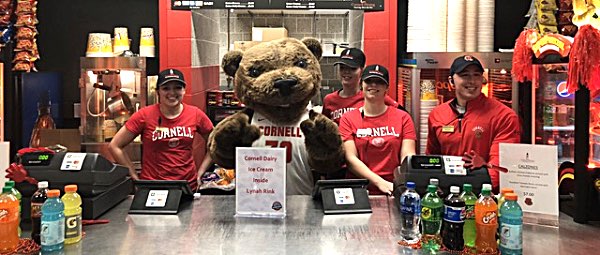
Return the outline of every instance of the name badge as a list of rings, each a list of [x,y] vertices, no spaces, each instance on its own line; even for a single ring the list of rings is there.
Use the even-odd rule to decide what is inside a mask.
[[[453,133],[454,131],[454,126],[448,125],[450,126],[443,126],[442,128],[442,132],[445,133]]]

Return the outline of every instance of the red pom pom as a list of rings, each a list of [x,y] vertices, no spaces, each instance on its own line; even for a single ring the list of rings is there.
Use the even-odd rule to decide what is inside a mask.
[[[533,29],[527,29],[520,33],[519,37],[516,39],[513,56],[511,75],[518,81],[521,82],[530,81],[532,78],[532,62],[533,56],[532,45],[535,41],[537,37],[537,31]]]
[[[600,90],[600,50],[598,50],[598,45],[600,45],[600,31],[589,25],[583,25],[579,30],[574,39],[569,58],[568,75],[567,86],[570,93],[575,92],[578,88],[579,84],[586,86],[592,92]]]

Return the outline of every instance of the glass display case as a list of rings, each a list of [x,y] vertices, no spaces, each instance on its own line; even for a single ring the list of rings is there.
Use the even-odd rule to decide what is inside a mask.
[[[108,151],[108,144],[115,134],[125,123],[129,117],[147,103],[147,95],[146,59],[142,57],[108,57],[104,58],[82,57],[80,61],[80,78],[79,82],[81,103],[81,116],[82,149],[87,152],[98,152],[112,161],[112,156]],[[139,141],[129,144],[126,150],[133,162],[138,164],[141,157],[141,147]]]
[[[398,70],[398,79],[397,96],[399,103],[403,105],[411,115],[415,123],[415,130],[419,135],[417,143],[417,153],[424,154],[426,146],[428,130],[427,121],[430,111],[438,105],[454,98],[455,94],[454,87],[448,80],[450,66],[455,58],[464,55],[472,55],[478,59],[486,69],[484,75],[487,81],[482,88],[483,93],[498,100],[511,108],[516,109],[515,99],[517,91],[512,89],[516,85],[510,74],[512,63],[512,53],[466,53],[462,52],[424,53],[409,53],[408,58],[403,60]]]

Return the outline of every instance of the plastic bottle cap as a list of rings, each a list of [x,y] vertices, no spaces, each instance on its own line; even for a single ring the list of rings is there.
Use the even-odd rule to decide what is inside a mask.
[[[431,193],[435,193],[437,191],[437,187],[435,185],[431,185],[431,184],[427,186],[427,191]]]
[[[43,188],[48,188],[48,182],[46,181],[40,181],[42,182],[38,182],[38,188],[42,189]]]
[[[439,180],[435,178],[431,178],[429,181],[430,184],[438,186],[436,185],[439,185]]]
[[[482,190],[486,190],[486,189],[491,191],[492,187],[491,184],[483,184],[482,186]]]
[[[472,190],[472,185],[470,184],[463,184],[463,191],[466,192],[471,192]]]
[[[450,188],[450,192],[453,193],[459,194],[458,193],[460,192],[460,188],[457,186],[451,186]]]
[[[514,193],[514,190],[511,188],[502,188],[500,193],[502,194],[513,193]]]
[[[12,187],[6,186],[5,185],[2,189],[2,193],[11,193],[12,189]]]
[[[415,189],[416,186],[414,182],[407,182],[406,185],[407,188],[411,189]]]
[[[517,201],[518,199],[518,195],[514,193],[508,193],[504,195],[505,199],[506,200]]]
[[[11,188],[15,186],[15,182],[13,181],[6,181],[5,184],[6,187],[11,187]]]
[[[60,190],[56,189],[52,189],[47,192],[47,196],[48,198],[55,197],[59,197],[60,195]]]
[[[65,192],[77,192],[77,188],[78,189],[77,185],[71,184],[73,185],[66,185],[64,188]]]

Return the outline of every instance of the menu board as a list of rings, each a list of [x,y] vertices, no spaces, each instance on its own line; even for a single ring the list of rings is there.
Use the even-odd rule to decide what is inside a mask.
[[[250,0],[228,1],[227,0],[215,1],[193,1],[171,0],[171,6],[173,10],[213,9],[247,9],[282,10],[306,10],[329,9],[343,9],[354,10],[377,11],[384,11],[384,0],[256,0],[258,1]]]

